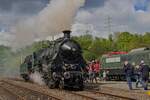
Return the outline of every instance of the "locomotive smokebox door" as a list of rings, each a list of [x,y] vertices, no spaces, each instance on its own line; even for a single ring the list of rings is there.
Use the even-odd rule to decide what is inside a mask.
[[[71,31],[69,30],[65,30],[63,31],[64,35],[64,38],[70,38],[70,35]]]

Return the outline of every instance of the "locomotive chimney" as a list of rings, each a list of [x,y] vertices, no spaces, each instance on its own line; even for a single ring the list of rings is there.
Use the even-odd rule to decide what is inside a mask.
[[[63,31],[64,35],[64,38],[70,38],[70,35],[71,31],[69,30],[65,30]]]

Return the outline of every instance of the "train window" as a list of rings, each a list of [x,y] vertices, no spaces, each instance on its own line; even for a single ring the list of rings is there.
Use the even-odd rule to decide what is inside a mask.
[[[108,58],[106,59],[106,63],[109,63],[120,62],[120,57],[115,57],[113,58]]]
[[[126,61],[126,60],[130,61],[131,60],[133,56],[129,55],[124,57],[123,57],[122,61]]]

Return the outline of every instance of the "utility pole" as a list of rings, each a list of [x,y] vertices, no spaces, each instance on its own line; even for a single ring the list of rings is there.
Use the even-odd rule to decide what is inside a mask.
[[[109,16],[107,16],[106,20],[106,24],[105,28],[107,29],[109,35],[110,34],[112,33],[112,18]]]
[[[51,37],[51,38],[53,42],[55,37],[54,36],[56,35],[52,34]]]
[[[112,24],[112,17],[110,17],[109,14],[105,20],[106,27],[105,25],[105,27],[108,33],[109,37],[109,38],[112,42],[112,47],[116,46],[115,45],[115,43],[113,39],[112,30],[113,25]],[[115,49],[111,49],[114,51],[115,51]]]
[[[108,33],[108,34],[112,34],[112,30],[114,30],[112,28],[122,29],[118,32],[123,32],[124,30],[124,32],[128,31],[128,29],[127,25],[122,24],[118,25],[119,24],[114,25],[114,23],[112,21],[112,17],[108,15],[105,20],[105,24],[104,28],[106,28],[106,29]]]

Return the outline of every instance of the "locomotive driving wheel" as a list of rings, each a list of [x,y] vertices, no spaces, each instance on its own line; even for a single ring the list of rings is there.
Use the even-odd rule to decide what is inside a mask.
[[[48,83],[48,87],[51,89],[54,89],[55,87],[55,81],[54,83],[51,79]]]

